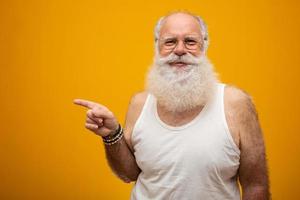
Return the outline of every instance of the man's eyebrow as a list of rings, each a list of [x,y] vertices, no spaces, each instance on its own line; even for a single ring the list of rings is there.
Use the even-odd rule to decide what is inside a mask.
[[[172,35],[174,36],[171,35],[169,36],[160,37],[163,39],[171,39],[178,38],[178,36]],[[184,38],[197,38],[202,36],[196,35],[185,35]]]
[[[173,39],[178,37],[175,36],[167,36],[163,37],[160,38],[164,39]]]
[[[188,35],[186,36],[185,37],[185,38],[189,38],[190,37],[195,38],[200,37],[202,36],[192,35]]]

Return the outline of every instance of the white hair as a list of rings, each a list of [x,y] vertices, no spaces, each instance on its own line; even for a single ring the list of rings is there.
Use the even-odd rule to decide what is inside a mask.
[[[170,14],[166,16],[161,17],[156,24],[154,31],[155,45],[157,50],[157,42],[159,38],[160,31],[163,23],[166,18],[167,17],[173,14],[178,13],[184,13],[189,15],[193,17],[199,22],[199,26],[201,33],[204,44],[203,49],[205,51],[207,50],[209,43],[208,31],[207,26],[203,19],[199,16],[197,16],[187,12],[183,12],[182,11],[178,12],[175,12]]]

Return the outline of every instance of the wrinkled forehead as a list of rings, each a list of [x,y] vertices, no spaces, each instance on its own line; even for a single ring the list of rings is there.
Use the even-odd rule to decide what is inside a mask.
[[[160,32],[159,37],[162,37],[170,35],[175,36],[179,36],[192,35],[201,36],[201,32],[199,23],[196,18],[190,15],[182,13],[178,13],[166,17],[162,23]]]

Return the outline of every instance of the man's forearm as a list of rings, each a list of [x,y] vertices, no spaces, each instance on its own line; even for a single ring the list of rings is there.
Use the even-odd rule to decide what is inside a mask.
[[[124,138],[124,137],[116,143],[112,145],[104,145],[107,159],[110,166],[116,175],[125,182],[129,182],[137,180],[138,174],[139,176],[140,171],[139,167],[138,167],[134,156],[130,150]]]
[[[242,195],[242,200],[271,200],[271,196],[269,192],[269,190],[267,186],[253,186],[249,187],[243,188]]]

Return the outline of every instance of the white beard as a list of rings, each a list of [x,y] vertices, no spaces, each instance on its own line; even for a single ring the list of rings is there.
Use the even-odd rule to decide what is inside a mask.
[[[181,112],[190,110],[198,106],[205,105],[213,96],[216,83],[218,82],[217,75],[214,71],[213,66],[205,55],[199,57],[195,57],[190,54],[186,54],[180,57],[179,57],[173,53],[166,57],[155,56],[154,63],[148,72],[146,84],[146,89],[157,98],[159,104],[163,106],[167,110],[171,112]],[[182,68],[173,67],[168,64],[173,61],[179,61],[179,60],[190,64]]]

